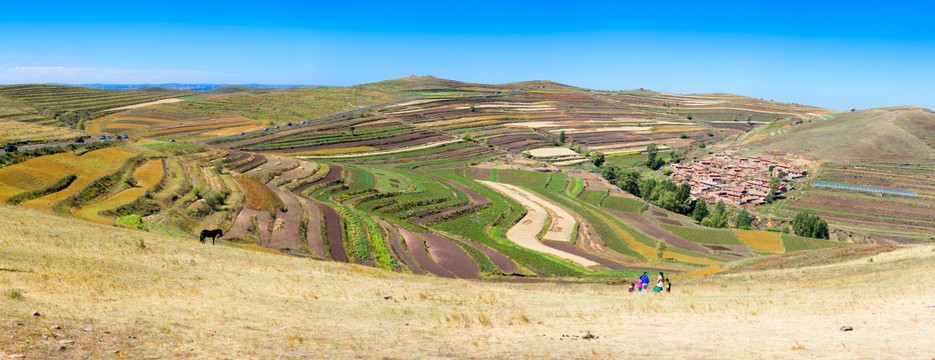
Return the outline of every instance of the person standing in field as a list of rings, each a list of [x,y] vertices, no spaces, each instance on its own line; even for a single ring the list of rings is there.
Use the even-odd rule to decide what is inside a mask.
[[[641,291],[648,289],[649,279],[647,272],[644,271],[643,275],[641,276],[642,286]]]
[[[653,289],[654,292],[661,293],[663,290],[665,278],[663,273],[661,272],[660,271],[658,278],[657,276],[657,280],[656,284]]]
[[[636,284],[638,293],[643,291],[643,283],[641,278],[639,278]]]
[[[670,293],[671,291],[671,283],[669,279],[667,277],[665,280],[665,291],[666,293]]]

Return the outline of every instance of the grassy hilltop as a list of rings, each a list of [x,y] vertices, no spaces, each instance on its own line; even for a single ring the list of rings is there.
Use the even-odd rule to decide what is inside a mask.
[[[174,357],[383,358],[439,358],[566,357],[570,358],[749,357],[791,358],[810,357],[916,357],[931,350],[926,340],[935,335],[928,295],[935,292],[932,282],[905,280],[925,278],[935,257],[933,245],[894,247],[867,245],[846,250],[829,249],[817,256],[790,254],[774,261],[741,265],[726,274],[675,282],[671,295],[627,294],[624,286],[488,283],[391,273],[359,265],[314,261],[241,246],[202,246],[188,239],[98,225],[29,209],[0,205],[0,262],[1,315],[5,337],[0,337],[1,355],[113,358]],[[838,331],[844,325],[853,326],[854,332]]]

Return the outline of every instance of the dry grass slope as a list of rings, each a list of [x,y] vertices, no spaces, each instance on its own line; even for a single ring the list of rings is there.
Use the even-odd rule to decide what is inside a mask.
[[[787,270],[756,271],[675,282],[672,295],[627,294],[622,286],[490,283],[406,275],[354,265],[316,261],[229,246],[205,246],[192,239],[164,237],[138,231],[96,225],[22,208],[0,206],[0,265],[0,287],[7,295],[0,299],[0,354],[25,354],[30,358],[53,356],[67,358],[155,357],[170,358],[549,358],[790,358],[815,357],[914,358],[931,356],[930,340],[935,333],[931,304],[935,283],[905,280],[927,278],[935,258],[935,246],[914,246],[841,263]],[[582,336],[589,332],[599,337],[590,341],[562,336]],[[854,326],[853,332],[839,332],[842,325]]]

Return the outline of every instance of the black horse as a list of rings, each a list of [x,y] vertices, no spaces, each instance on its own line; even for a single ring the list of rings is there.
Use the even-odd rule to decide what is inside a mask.
[[[218,229],[210,230],[205,229],[201,231],[200,236],[200,241],[201,243],[205,243],[205,239],[207,238],[211,238],[212,239],[212,243],[214,246],[216,237],[222,236],[222,230]]]

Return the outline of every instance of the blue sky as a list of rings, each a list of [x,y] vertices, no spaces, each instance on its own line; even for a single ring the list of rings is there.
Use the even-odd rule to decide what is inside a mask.
[[[641,88],[680,93],[728,92],[769,99],[843,109],[911,104],[935,109],[935,27],[931,20],[935,4],[892,1],[871,3],[845,2],[682,2],[615,1],[609,4],[482,1],[461,2],[325,3],[279,1],[210,3],[165,1],[154,5],[134,2],[47,2],[8,2],[0,16],[0,83],[50,82],[69,83],[240,83],[350,85],[413,75],[431,75],[465,81],[491,83],[546,79],[588,88],[614,90]]]

